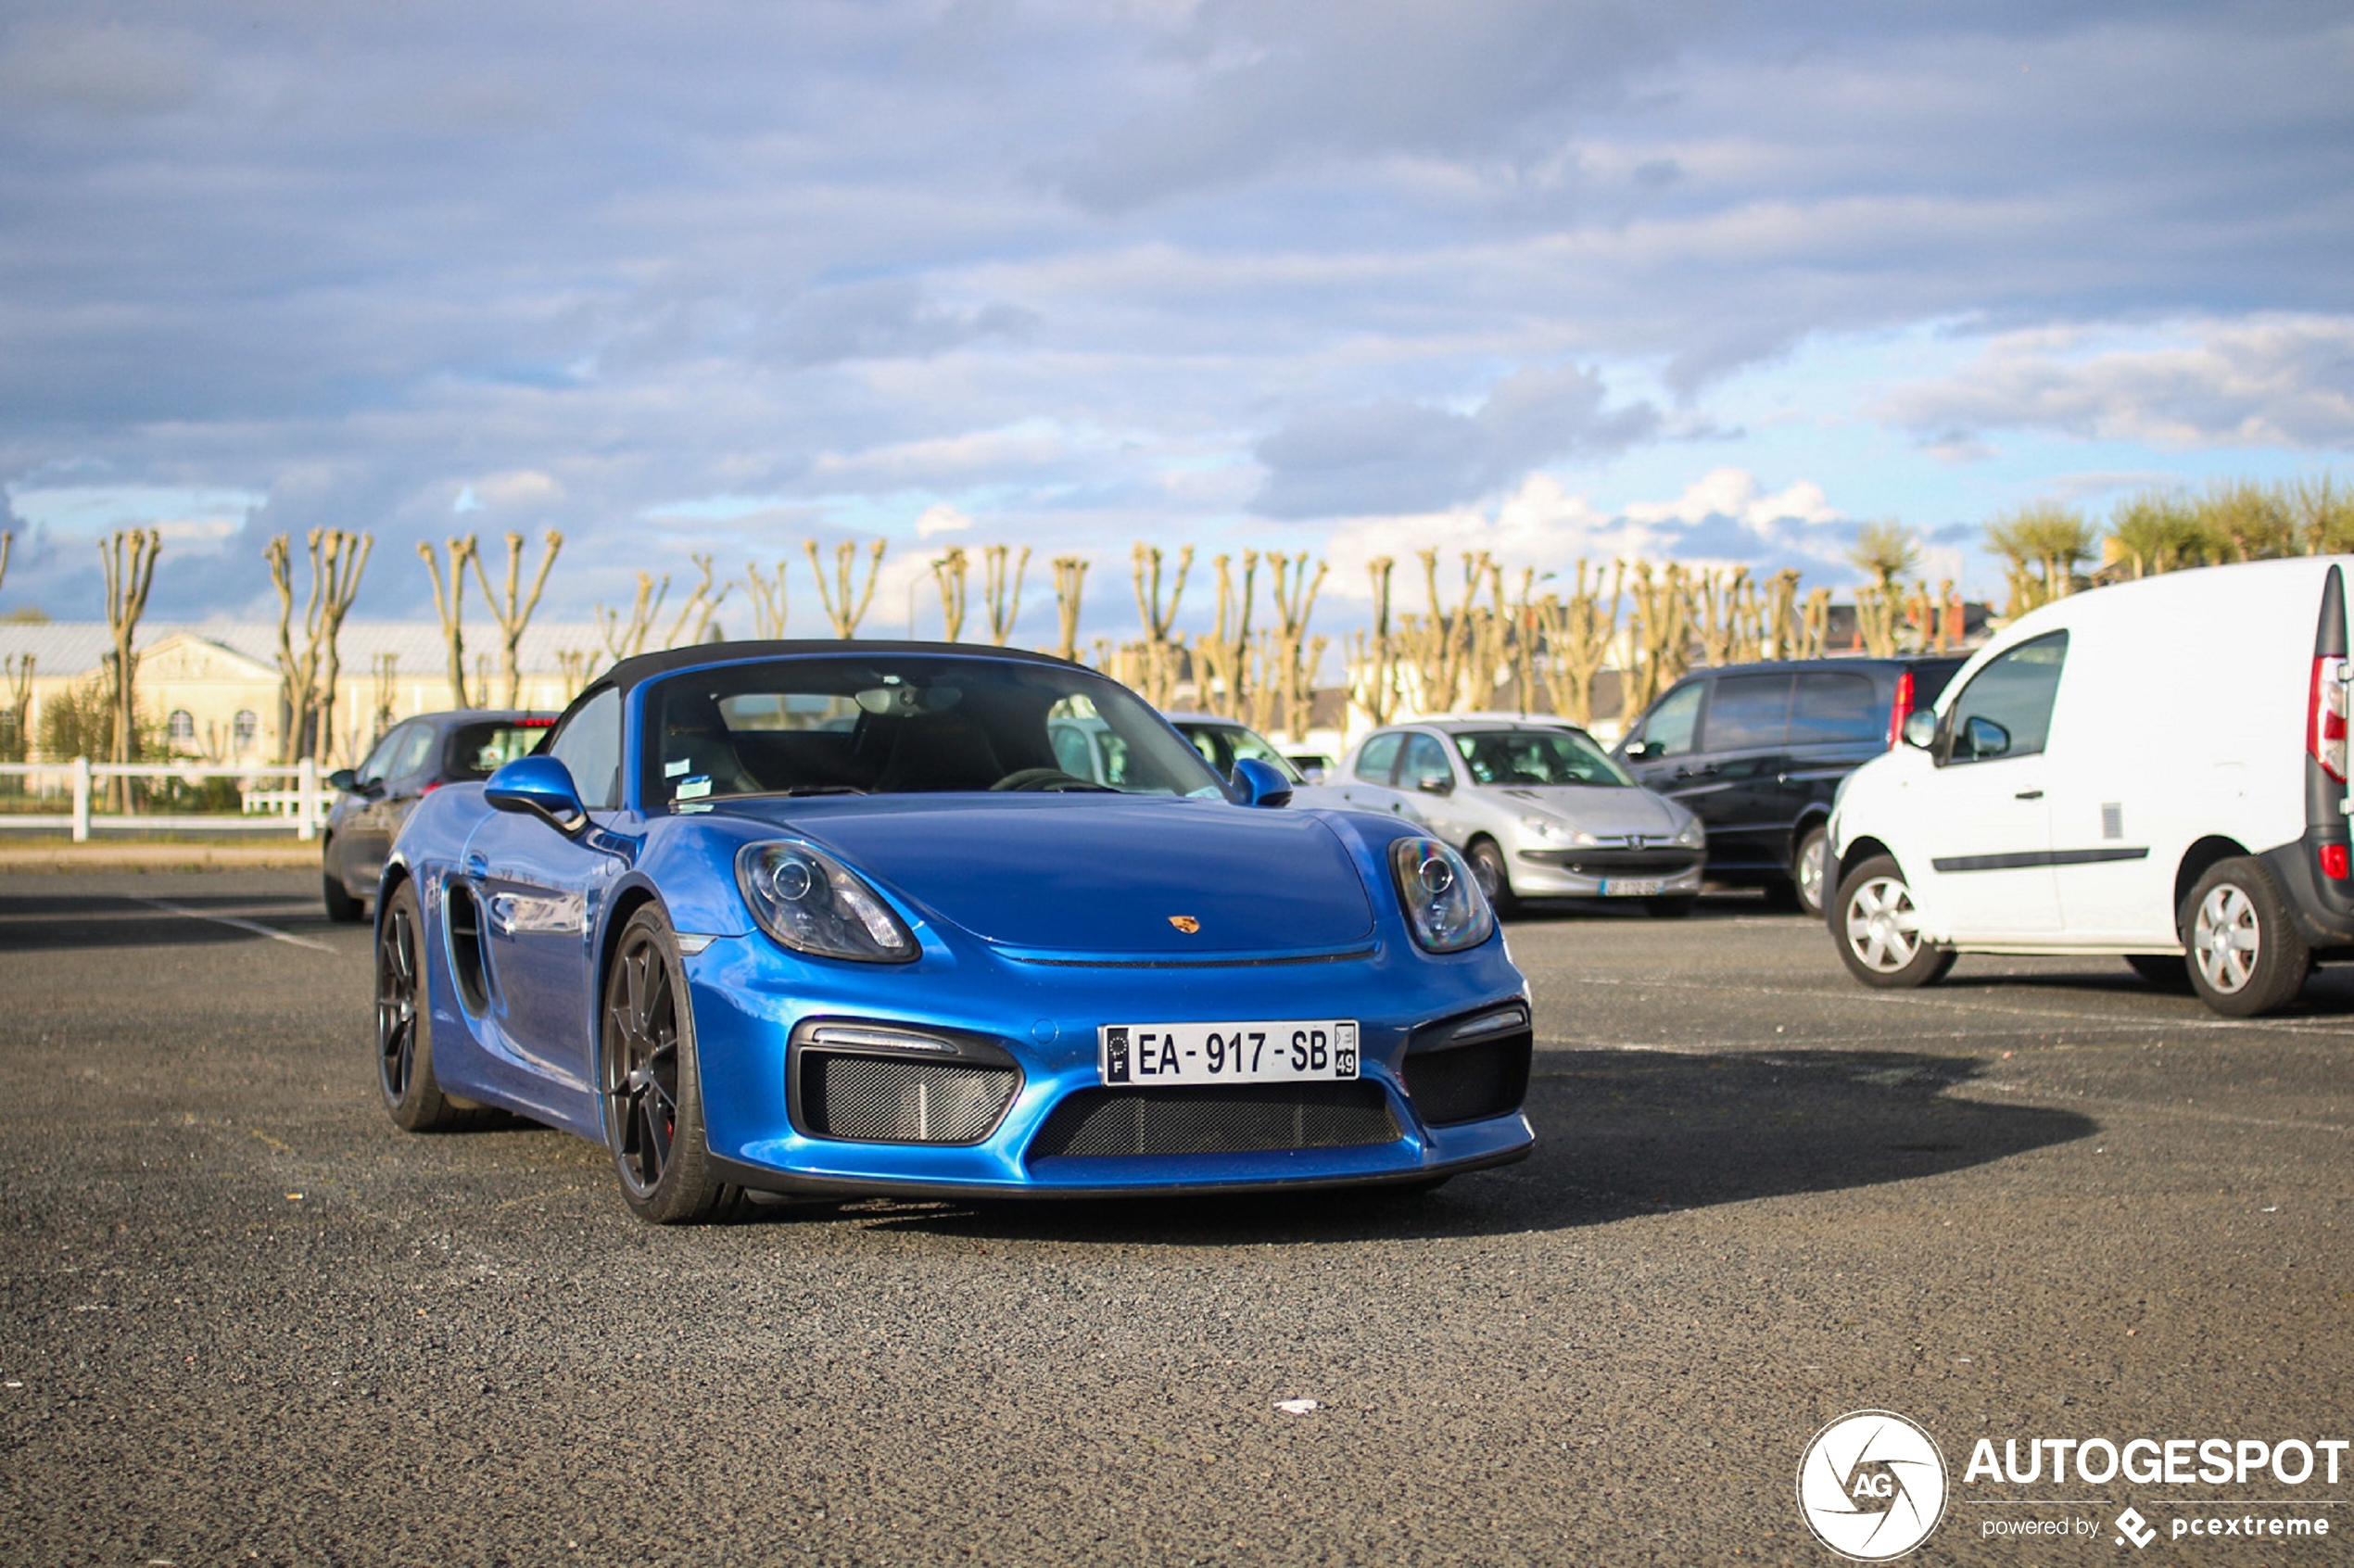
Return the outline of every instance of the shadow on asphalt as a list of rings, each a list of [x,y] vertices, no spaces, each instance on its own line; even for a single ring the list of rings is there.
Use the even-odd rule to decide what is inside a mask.
[[[1563,1229],[1788,1195],[1868,1188],[1969,1168],[2093,1133],[2097,1123],[2074,1112],[1959,1100],[1942,1092],[1980,1074],[1975,1060],[1897,1053],[1791,1052],[1699,1056],[1582,1051],[1540,1052],[1527,1106],[1538,1147],[1522,1165],[1462,1176],[1426,1195],[1380,1189],[1246,1198],[968,1204],[867,1202],[829,1209],[836,1218],[876,1227],[1014,1240],[1210,1246],[1340,1243],[1380,1237],[1443,1237]],[[807,1218],[791,1209],[758,1209],[754,1217]]]
[[[0,952],[104,948],[209,946],[269,941],[258,933],[160,909],[128,896],[83,894],[70,896],[0,896]],[[333,929],[318,899],[244,894],[159,893],[162,902],[201,914],[229,913],[294,936]]]

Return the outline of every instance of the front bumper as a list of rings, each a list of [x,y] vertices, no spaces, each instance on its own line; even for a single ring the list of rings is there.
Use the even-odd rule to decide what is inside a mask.
[[[1513,891],[1520,896],[1609,897],[1627,884],[1660,883],[1652,896],[1695,894],[1701,891],[1705,851],[1682,848],[1633,850],[1601,848],[1528,847],[1515,848],[1511,873]]]
[[[723,1179],[756,1190],[815,1195],[1077,1196],[1410,1183],[1525,1157],[1535,1137],[1519,1107],[1484,1119],[1435,1127],[1417,1113],[1404,1069],[1409,1038],[1434,1021],[1527,996],[1499,940],[1471,953],[1436,958],[1376,942],[1354,955],[1330,962],[1190,965],[1181,968],[1034,963],[962,945],[900,968],[805,961],[756,936],[720,938],[687,960],[710,1150]],[[1101,1024],[1281,1018],[1356,1018],[1360,1023],[1361,1081],[1378,1088],[1398,1136],[1386,1142],[1204,1154],[1048,1156],[1031,1148],[1057,1106],[1078,1091],[1102,1088],[1096,1032]],[[805,1019],[847,1017],[991,1040],[1020,1067],[1021,1083],[988,1134],[971,1144],[885,1143],[812,1135],[794,1106],[793,1030]]]

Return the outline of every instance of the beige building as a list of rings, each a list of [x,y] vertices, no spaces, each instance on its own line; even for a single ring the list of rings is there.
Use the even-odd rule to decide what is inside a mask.
[[[214,622],[142,626],[134,690],[141,714],[166,732],[172,756],[226,764],[275,762],[285,725],[274,622]],[[330,768],[354,763],[390,724],[413,714],[454,707],[442,635],[436,623],[350,621],[342,628],[331,736],[323,740],[320,761]],[[14,708],[23,690],[25,732],[38,748],[44,703],[104,681],[111,638],[104,623],[0,624],[0,709]],[[531,626],[521,644],[521,707],[557,710],[610,661],[595,624],[554,622]],[[473,628],[467,641],[468,687],[475,706],[505,706],[502,660],[494,626]]]

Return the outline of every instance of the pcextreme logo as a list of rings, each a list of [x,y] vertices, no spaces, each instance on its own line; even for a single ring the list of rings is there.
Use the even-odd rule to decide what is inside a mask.
[[[1922,1426],[1888,1410],[1867,1410],[1841,1416],[1824,1426],[1809,1442],[1800,1463],[1797,1490],[1802,1515],[1816,1536],[1833,1551],[1858,1562],[1887,1562],[1909,1553],[1935,1530],[1945,1509],[1949,1481],[1942,1451]]]

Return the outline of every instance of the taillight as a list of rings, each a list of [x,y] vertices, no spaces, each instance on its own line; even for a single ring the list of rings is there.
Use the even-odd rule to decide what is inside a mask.
[[[435,780],[424,783],[420,791],[420,795],[429,794],[441,787],[444,781]]]
[[[2309,696],[2308,752],[2332,779],[2342,784],[2348,780],[2348,687],[2345,680],[2347,660],[2337,657],[2316,657],[2312,662]]]
[[[1892,751],[1902,742],[1905,723],[1914,705],[1915,681],[1913,671],[1908,668],[1899,672],[1888,730],[1888,746]]]
[[[2349,846],[2342,843],[2325,843],[2319,846],[2318,854],[2320,867],[2325,878],[2335,880],[2346,881],[2354,871],[2354,866],[2349,865]]]

